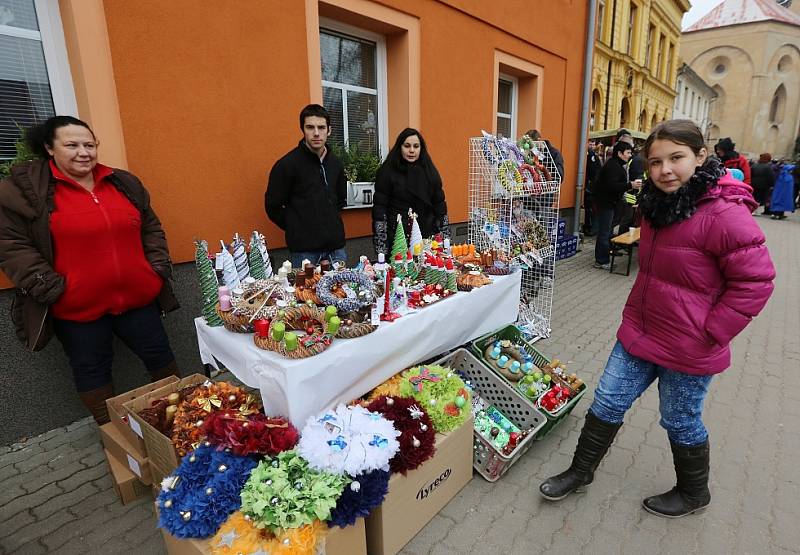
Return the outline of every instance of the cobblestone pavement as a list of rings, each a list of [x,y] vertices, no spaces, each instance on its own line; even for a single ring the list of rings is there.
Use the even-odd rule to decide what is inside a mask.
[[[587,394],[570,417],[547,437],[538,443],[494,485],[477,476],[402,551],[407,555],[438,554],[535,553],[566,554],[656,553],[673,554],[800,553],[800,483],[795,475],[800,454],[800,299],[800,215],[783,222],[759,218],[778,270],[775,294],[763,313],[733,343],[733,367],[713,380],[704,415],[712,444],[711,507],[703,514],[672,521],[653,516],[640,509],[640,498],[669,489],[675,481],[666,433],[658,426],[658,403],[654,387],[633,406],[617,439],[587,492],[552,504],[541,499],[535,491],[540,481],[568,466],[591,394]],[[104,553],[163,554],[166,548],[155,526],[152,500],[142,499],[123,507],[113,492],[96,426],[88,418],[19,444],[0,448],[0,553]],[[592,269],[592,243],[587,243],[576,257],[558,264],[551,338],[536,345],[548,355],[560,357],[593,388],[614,342],[614,334],[633,278]]]

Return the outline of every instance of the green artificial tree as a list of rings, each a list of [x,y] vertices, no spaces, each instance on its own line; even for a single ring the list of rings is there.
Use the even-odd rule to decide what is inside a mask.
[[[214,327],[224,325],[216,310],[216,306],[218,301],[218,284],[214,270],[208,255],[207,241],[195,241],[196,245],[196,249],[195,258],[201,294],[202,306],[202,314],[207,324]]]
[[[402,255],[404,261],[408,250],[408,246],[404,228],[402,222],[402,217],[398,213],[397,218],[397,224],[391,252],[391,261],[394,262],[397,254]]]
[[[251,248],[248,256],[250,276],[257,280],[266,279],[265,268],[263,258],[258,246],[251,242]]]

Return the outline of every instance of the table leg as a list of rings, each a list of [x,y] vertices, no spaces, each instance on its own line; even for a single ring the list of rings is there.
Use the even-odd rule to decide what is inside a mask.
[[[611,243],[610,256],[610,267],[609,269],[610,273],[613,273],[615,257],[616,248],[614,244],[615,243]]]
[[[627,265],[626,276],[629,276],[631,267],[631,263],[633,251],[633,246],[632,244],[627,247],[628,260]]]

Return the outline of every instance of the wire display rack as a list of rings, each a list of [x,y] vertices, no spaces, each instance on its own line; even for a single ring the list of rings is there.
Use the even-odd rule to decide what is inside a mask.
[[[496,258],[507,262],[512,269],[522,269],[522,281],[518,324],[530,342],[549,337],[554,284],[554,272],[561,177],[544,141],[529,141],[520,145],[508,139],[484,133],[483,137],[469,138],[469,239],[479,251],[495,251]]]

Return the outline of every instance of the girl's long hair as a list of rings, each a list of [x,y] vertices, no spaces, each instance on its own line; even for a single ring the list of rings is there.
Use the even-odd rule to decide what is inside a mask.
[[[405,161],[402,155],[401,147],[408,137],[416,135],[419,139],[420,143],[420,153],[418,159],[414,163],[423,169],[428,179],[431,183],[436,183],[442,179],[429,154],[426,143],[421,133],[417,130],[413,128],[406,128],[398,135],[394,145],[379,169],[379,173],[387,168],[396,171],[406,173],[409,163]]]

